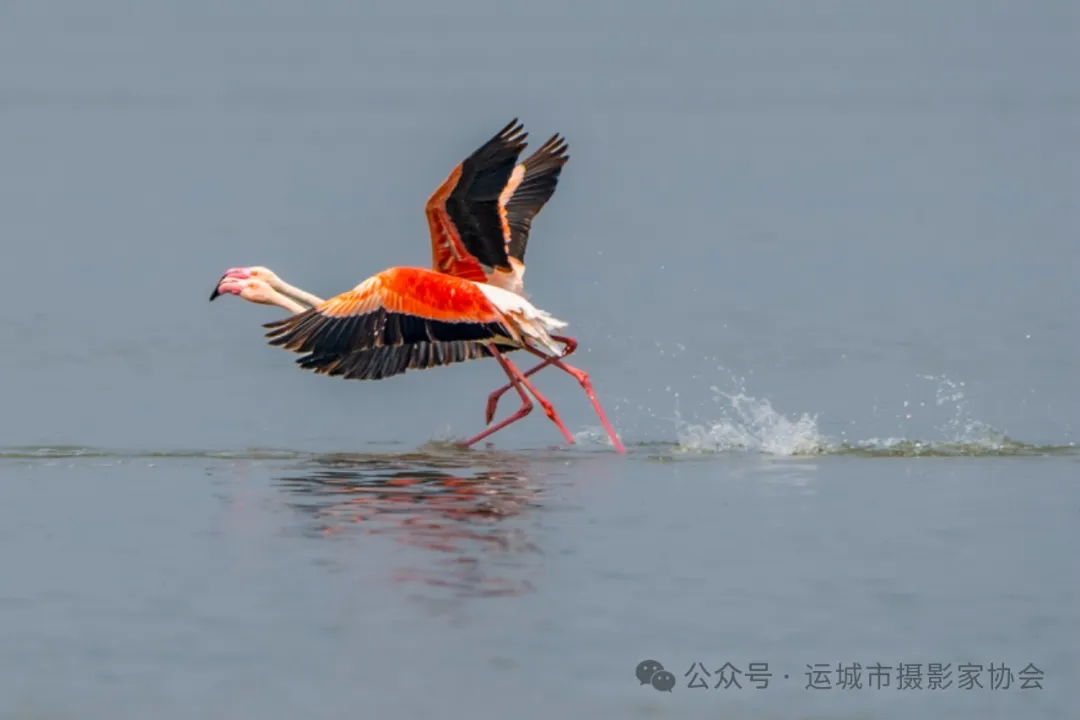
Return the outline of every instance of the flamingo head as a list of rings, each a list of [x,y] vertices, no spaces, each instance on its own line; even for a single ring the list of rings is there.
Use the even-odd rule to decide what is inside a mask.
[[[210,297],[210,302],[222,295],[229,294],[236,295],[250,302],[269,305],[276,304],[275,299],[277,294],[266,278],[253,274],[249,268],[235,268],[226,272],[219,281]],[[262,271],[264,268],[255,268]]]
[[[234,277],[242,279],[255,278],[263,280],[267,282],[276,289],[281,283],[280,279],[271,269],[261,266],[252,266],[248,267],[234,267],[226,271],[223,277]]]
[[[247,277],[259,279],[265,282],[275,289],[278,289],[282,282],[275,273],[268,268],[261,266],[252,266],[245,268],[234,268],[233,270],[248,274]]]

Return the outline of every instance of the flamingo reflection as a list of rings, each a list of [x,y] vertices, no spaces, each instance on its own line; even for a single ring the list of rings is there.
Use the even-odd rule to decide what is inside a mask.
[[[281,486],[296,497],[289,505],[311,517],[310,531],[327,537],[355,535],[388,535],[405,544],[426,551],[423,567],[398,568],[393,579],[447,589],[459,596],[495,596],[524,594],[534,589],[527,579],[511,579],[491,571],[517,570],[528,564],[524,556],[542,552],[527,536],[521,521],[529,510],[540,506],[540,494],[523,473],[523,463],[505,455],[486,467],[477,467],[474,456],[461,460],[425,455],[327,455],[315,457],[301,473],[277,479]]]

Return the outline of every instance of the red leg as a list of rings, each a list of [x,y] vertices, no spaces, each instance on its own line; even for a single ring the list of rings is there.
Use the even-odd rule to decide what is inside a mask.
[[[563,353],[557,357],[544,356],[545,360],[524,373],[523,377],[528,377],[561,358],[567,357],[576,350],[578,343],[573,338],[551,335],[553,339],[564,344]],[[489,397],[486,409],[485,424],[490,424],[495,414],[498,402],[502,395],[513,387],[512,383],[508,384],[493,392]]]
[[[555,423],[566,440],[570,444],[575,444],[576,442],[573,436],[565,426],[556,412],[552,404],[527,380],[525,375],[509,360],[500,354],[500,358],[509,372],[514,373],[519,381],[536,399],[550,420]],[[545,354],[540,357],[547,357]]]
[[[525,346],[524,349],[537,356],[545,359],[545,364],[551,364],[561,369],[575,377],[581,385],[597,413],[604,427],[618,452],[625,454],[625,449],[607,419],[594,393],[589,376],[586,372],[564,363],[560,359],[549,356],[544,353],[529,346]]]
[[[490,350],[508,376],[512,385],[517,391],[522,400],[522,405],[518,411],[505,420],[492,427],[488,428],[473,438],[462,443],[463,446],[470,446],[499,430],[524,417],[532,410],[533,405],[525,391],[526,387],[534,395],[547,415],[559,428],[569,443],[574,444],[574,438],[565,427],[552,406],[525,378],[521,371],[508,360],[503,355],[494,345],[488,345]]]
[[[533,404],[519,381],[507,364],[507,362],[500,352],[489,346],[495,358],[500,364],[510,379],[510,386],[516,390],[521,398],[522,404],[518,411],[500,423],[483,431],[471,439],[460,443],[464,448],[476,443],[497,431],[528,415],[533,408]]]

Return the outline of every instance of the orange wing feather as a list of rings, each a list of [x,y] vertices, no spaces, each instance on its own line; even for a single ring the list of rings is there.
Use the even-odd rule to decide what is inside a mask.
[[[462,168],[458,166],[428,200],[425,208],[432,245],[432,267],[438,272],[477,282],[486,282],[486,275],[477,260],[466,251],[459,235],[445,210],[445,202],[459,180]]]
[[[466,280],[424,269],[398,267],[382,271],[351,290],[329,299],[312,309],[265,325],[270,343],[304,355],[296,363],[317,373],[354,379],[380,379],[415,369],[445,365],[489,356],[488,343],[517,345],[519,335],[505,322],[502,314],[476,285]]]
[[[435,271],[477,282],[486,282],[487,277],[483,265],[495,269],[509,270],[510,265],[503,239],[505,222],[500,197],[511,178],[527,137],[518,121],[514,120],[457,166],[427,201],[425,208],[432,244],[432,266]]]

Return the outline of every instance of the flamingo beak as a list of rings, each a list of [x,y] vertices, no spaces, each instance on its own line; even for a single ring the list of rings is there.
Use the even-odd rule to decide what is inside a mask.
[[[209,298],[209,301],[213,301],[220,295],[219,288],[222,280],[224,280],[223,276],[215,287]]]
[[[246,279],[251,276],[247,270],[235,268],[227,271],[219,280],[210,296],[209,301],[213,301],[219,296],[223,294],[220,291],[221,284],[227,279],[233,278],[238,279]]]

